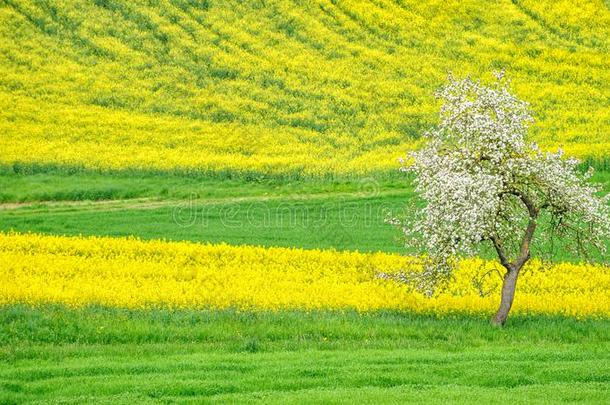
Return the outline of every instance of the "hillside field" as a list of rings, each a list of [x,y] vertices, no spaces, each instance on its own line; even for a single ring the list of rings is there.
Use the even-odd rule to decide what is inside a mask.
[[[488,321],[499,304],[502,273],[491,245],[479,250],[477,257],[462,260],[449,287],[430,297],[396,279],[405,271],[421,270],[422,257],[405,248],[402,231],[387,220],[423,203],[416,195],[412,176],[399,172],[399,158],[426,143],[425,131],[439,121],[436,92],[449,75],[492,81],[492,71],[504,69],[515,94],[529,103],[535,120],[530,129],[531,141],[552,152],[560,148],[581,160],[580,171],[592,165],[601,196],[610,192],[610,3],[606,0],[564,1],[259,0],[251,1],[183,0],[0,0],[0,403],[474,403],[610,403],[610,263],[598,252],[589,252],[595,264],[585,263],[568,249],[557,249],[547,263],[532,259],[520,277],[512,314],[504,328],[493,328]],[[532,247],[533,256],[559,246],[553,242]]]
[[[433,96],[450,71],[459,76],[469,74],[489,80],[491,69],[507,69],[517,95],[530,102],[537,119],[532,137],[546,148],[563,147],[568,153],[606,165],[610,149],[610,93],[610,11],[602,0],[580,2],[496,1],[491,7],[479,1],[389,1],[251,2],[198,0],[126,1],[114,0],[42,1],[4,0],[0,6],[0,126],[0,164],[20,170],[46,170],[62,167],[102,170],[158,170],[174,172],[261,173],[294,177],[394,172],[397,158],[420,143],[422,133],[434,122],[438,105]]]

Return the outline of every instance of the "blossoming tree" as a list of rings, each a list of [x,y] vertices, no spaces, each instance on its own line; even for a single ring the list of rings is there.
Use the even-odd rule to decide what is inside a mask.
[[[450,281],[452,272],[461,256],[478,254],[485,246],[496,255],[505,271],[499,308],[492,320],[495,324],[504,325],[512,305],[519,274],[532,255],[534,245],[539,248],[534,251],[544,259],[544,253],[552,254],[552,250],[570,248],[577,254],[586,258],[603,257],[610,232],[608,198],[596,197],[598,189],[587,182],[593,171],[579,172],[577,160],[563,157],[560,149],[557,153],[542,152],[535,144],[526,142],[528,126],[533,120],[527,104],[511,94],[502,73],[496,73],[497,80],[489,87],[469,78],[458,80],[450,76],[448,84],[436,93],[442,101],[439,124],[425,134],[429,142],[420,150],[412,153],[402,166],[402,170],[416,174],[416,190],[425,202],[424,208],[417,208],[414,216],[402,224],[408,244],[413,245],[425,254],[425,270],[417,275],[418,286],[430,295],[442,283]]]

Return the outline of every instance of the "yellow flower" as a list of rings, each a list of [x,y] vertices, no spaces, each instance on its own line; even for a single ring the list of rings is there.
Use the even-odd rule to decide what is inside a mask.
[[[172,171],[258,172],[315,176],[374,173],[397,170],[396,159],[417,146],[419,136],[438,119],[434,91],[443,84],[447,71],[484,77],[493,67],[506,67],[517,95],[531,104],[537,121],[531,137],[545,149],[562,145],[567,154],[606,161],[610,155],[610,110],[608,102],[610,85],[610,14],[602,0],[496,2],[492,8],[485,2],[452,0],[440,2],[342,2],[306,8],[294,6],[290,2],[274,4],[275,13],[263,13],[247,1],[238,6],[222,1],[206,10],[160,2],[143,6],[125,2],[114,13],[92,3],[62,1],[54,17],[36,1],[20,1],[18,6],[0,8],[0,118],[0,165],[20,164],[82,167],[97,170],[137,169]],[[128,15],[136,15],[148,24],[135,24]]]
[[[34,234],[0,233],[0,304],[25,303],[33,304],[60,303],[74,307],[95,304],[134,308],[161,306],[183,308],[235,308],[247,310],[314,309],[356,309],[362,311],[393,309],[417,312],[489,314],[498,305],[500,281],[497,264],[479,259],[464,260],[461,264],[448,290],[431,298],[426,298],[405,285],[377,277],[380,272],[390,273],[407,269],[417,269],[416,258],[391,254],[253,247],[139,240],[134,238],[78,237],[45,236]],[[514,313],[559,314],[578,317],[610,317],[610,268],[605,266],[582,265],[563,263],[541,270],[534,261],[520,277],[514,309]]]

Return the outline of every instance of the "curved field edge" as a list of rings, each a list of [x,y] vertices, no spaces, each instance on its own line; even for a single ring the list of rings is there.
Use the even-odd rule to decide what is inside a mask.
[[[132,238],[87,237],[83,238],[10,233],[0,235],[0,304],[29,303],[33,304],[60,303],[75,307],[99,304],[130,308],[148,308],[152,307],[269,310],[301,309],[306,310],[333,309],[355,309],[361,311],[372,311],[388,309],[440,314],[458,312],[490,316],[498,305],[501,274],[496,263],[477,259],[462,260],[453,281],[447,289],[429,299],[405,284],[383,278],[383,274],[420,270],[419,260],[414,257],[380,253],[341,252],[333,250],[316,250],[201,244],[181,242],[143,241]],[[513,313],[559,314],[580,317],[608,317],[610,313],[610,267],[559,263],[545,268],[534,260],[521,277]]]
[[[466,402],[483,399],[490,404],[508,400],[534,402],[563,401],[593,403],[603,403],[610,375],[607,369],[610,321],[539,316],[513,316],[504,329],[491,328],[486,318],[458,315],[440,317],[402,312],[357,313],[352,311],[293,311],[271,312],[169,310],[131,310],[97,306],[75,309],[59,305],[38,306],[12,305],[0,307],[0,398],[5,402],[33,401],[154,402],[159,400],[253,402],[353,401],[365,398],[381,403],[393,403],[411,400]]]

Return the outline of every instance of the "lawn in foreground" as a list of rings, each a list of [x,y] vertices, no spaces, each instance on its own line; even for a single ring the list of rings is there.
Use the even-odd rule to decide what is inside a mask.
[[[408,400],[431,403],[484,401],[488,403],[515,402],[563,402],[603,403],[607,399],[610,323],[606,320],[576,320],[558,317],[513,317],[505,329],[492,329],[485,318],[458,316],[439,317],[395,312],[360,314],[353,312],[275,312],[199,311],[159,309],[143,310],[91,307],[75,310],[55,305],[37,307],[14,305],[0,308],[0,402],[43,401],[114,403],[205,400],[278,402],[354,401],[397,402]]]

